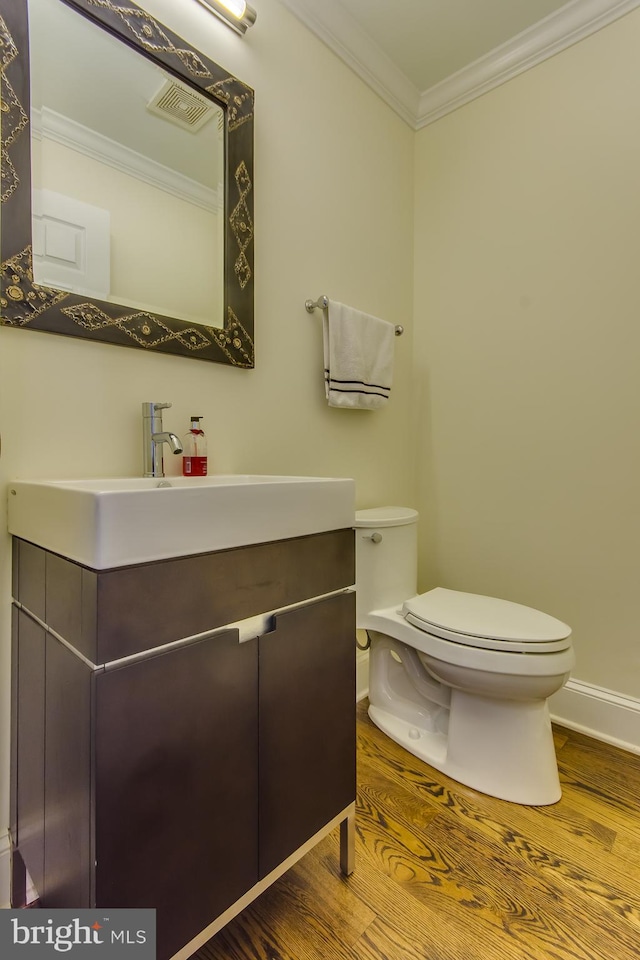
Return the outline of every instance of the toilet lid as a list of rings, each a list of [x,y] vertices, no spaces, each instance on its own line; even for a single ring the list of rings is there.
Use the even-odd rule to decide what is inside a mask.
[[[424,631],[465,645],[522,652],[544,653],[565,649],[570,645],[571,629],[559,620],[532,608],[504,600],[440,588],[407,600],[403,605],[402,614],[407,620]]]

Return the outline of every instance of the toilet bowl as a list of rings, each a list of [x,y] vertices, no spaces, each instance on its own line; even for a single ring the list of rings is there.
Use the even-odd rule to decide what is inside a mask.
[[[392,507],[358,511],[356,515],[356,559],[357,625],[367,631],[370,641],[369,716],[379,728],[417,757],[461,783],[498,798],[522,804],[543,805],[557,802],[561,794],[547,699],[567,682],[574,662],[570,627],[547,614],[513,602],[438,587],[418,596],[416,588],[417,550],[417,512],[409,509]]]

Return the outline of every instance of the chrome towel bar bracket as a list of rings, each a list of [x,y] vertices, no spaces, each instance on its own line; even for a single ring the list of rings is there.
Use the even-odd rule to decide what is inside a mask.
[[[326,295],[322,295],[315,301],[308,298],[305,302],[305,307],[308,313],[312,313],[316,309],[320,309],[324,310],[328,309],[329,304],[329,300]],[[404,332],[404,327],[401,325],[395,325],[395,336],[401,336]]]
[[[322,295],[315,301],[308,299],[305,301],[305,305],[306,309],[309,313],[313,313],[314,309],[327,309],[329,304],[328,297]]]

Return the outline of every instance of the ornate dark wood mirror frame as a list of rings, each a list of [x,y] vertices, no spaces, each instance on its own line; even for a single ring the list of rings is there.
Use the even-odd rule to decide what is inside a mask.
[[[2,272],[0,292],[1,325],[42,331],[228,364],[246,368],[254,366],[253,339],[253,90],[178,37],[130,0],[60,0],[93,22],[218,103],[225,115],[225,183],[224,328],[210,327],[59,290],[33,283],[28,0],[0,0],[1,80],[1,247]]]

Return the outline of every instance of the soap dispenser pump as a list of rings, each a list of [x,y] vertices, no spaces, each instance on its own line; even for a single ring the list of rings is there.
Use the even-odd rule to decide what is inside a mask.
[[[207,476],[207,442],[204,432],[200,427],[201,416],[191,416],[191,427],[184,439],[183,449],[182,470],[184,476],[190,477]]]

